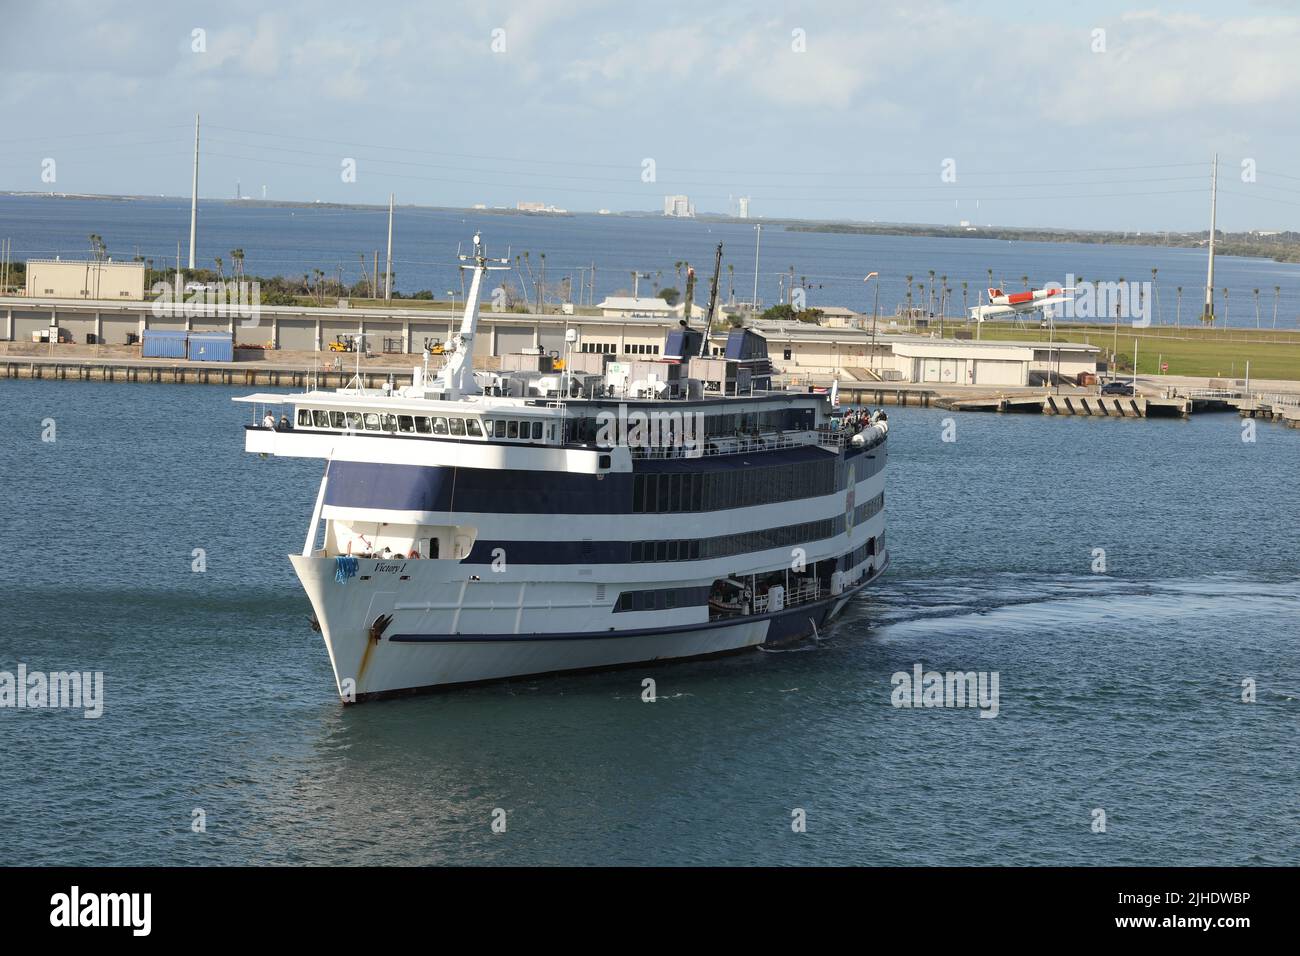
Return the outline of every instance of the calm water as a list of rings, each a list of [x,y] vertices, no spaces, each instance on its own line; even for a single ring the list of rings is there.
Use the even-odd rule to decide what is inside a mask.
[[[1237,418],[1205,416],[1188,423],[958,416],[956,443],[941,442],[943,412],[895,409],[887,509],[894,562],[885,582],[811,649],[597,675],[550,678],[347,708],[337,703],[327,659],[285,556],[300,545],[320,472],[319,463],[245,456],[233,391],[215,387],[0,381],[0,476],[5,516],[0,531],[0,670],[104,670],[105,716],[89,721],[78,711],[0,711],[0,861],[85,864],[496,863],[808,864],[821,863],[1295,864],[1300,848],[1296,742],[1300,724],[1300,575],[1298,560],[1300,433],[1262,424],[1255,444],[1243,444]],[[996,720],[965,710],[903,710],[890,707],[891,673],[925,668],[998,671],[1001,697]],[[1110,574],[1090,574],[1093,548],[1105,548]],[[1258,703],[1239,703],[1242,678],[1258,681]],[[1091,810],[1106,809],[1108,833],[1090,833]],[[641,702],[641,679],[658,681],[659,702]],[[791,809],[807,810],[808,833],[791,832]],[[508,811],[506,834],[489,828],[496,807]],[[206,811],[207,833],[190,832],[193,809]],[[206,572],[191,571],[194,548],[206,551]],[[45,418],[54,419],[56,442],[40,441]]]
[[[992,268],[995,283],[1018,291],[1026,274],[1035,287],[1073,275],[1089,281],[1149,281],[1152,267],[1158,270],[1153,323],[1189,322],[1204,301],[1206,254],[1197,249],[799,233],[769,224],[762,232],[758,293],[765,302],[781,302],[779,276],[791,268],[808,283],[808,305],[839,305],[870,312],[875,288],[862,282],[868,271],[880,273],[880,309],[889,315],[905,299],[908,273],[922,281],[932,269],[954,289],[950,315],[962,311],[961,282],[966,280],[972,307]],[[674,263],[688,259],[702,276],[696,301],[705,300],[717,242],[724,242],[723,297],[734,283],[735,297],[748,300],[754,289],[755,235],[752,223],[577,215],[561,218],[410,208],[395,211],[395,286],[400,292],[461,290],[455,259],[456,247],[481,229],[493,255],[529,251],[534,274],[546,253],[548,287],[595,264],[597,298],[632,290],[631,271],[657,275],[662,285],[684,288]],[[374,251],[385,252],[387,209],[293,208],[207,201],[200,204],[197,265],[211,269],[220,255],[230,271],[230,250],[243,247],[249,274],[301,276],[318,268],[351,284],[361,278],[360,253],[371,264]],[[187,250],[189,202],[181,200],[112,201],[0,196],[0,237],[12,238],[15,258],[42,257],[87,258],[89,233],[102,234],[112,257],[128,260],[137,255],[174,265],[178,240]],[[1260,289],[1260,325],[1273,325],[1274,286],[1280,287],[1277,327],[1296,329],[1300,315],[1300,266],[1259,259],[1218,257],[1215,289],[1229,288],[1228,324],[1256,326],[1253,289]],[[643,293],[653,289],[655,278],[640,281]],[[1224,319],[1221,290],[1216,292],[1216,309]],[[1175,289],[1184,287],[1180,310]]]

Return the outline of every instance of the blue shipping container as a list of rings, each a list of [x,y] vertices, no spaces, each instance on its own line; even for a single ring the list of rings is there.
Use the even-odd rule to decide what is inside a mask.
[[[189,334],[185,331],[161,330],[147,330],[143,332],[142,357],[186,359],[186,341]]]
[[[188,343],[189,359],[195,361],[233,362],[233,336],[229,333],[190,333]]]

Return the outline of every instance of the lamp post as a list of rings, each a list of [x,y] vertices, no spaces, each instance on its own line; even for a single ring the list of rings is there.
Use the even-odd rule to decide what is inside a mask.
[[[864,282],[867,282],[874,278],[877,280],[874,291],[874,298],[872,318],[872,337],[871,342],[872,358],[873,366],[876,358],[876,331],[878,324],[879,279],[878,272],[873,271],[864,278]]]

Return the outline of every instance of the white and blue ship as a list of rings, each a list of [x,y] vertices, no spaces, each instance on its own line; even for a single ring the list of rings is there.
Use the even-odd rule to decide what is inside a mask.
[[[287,428],[273,414],[246,428],[246,450],[267,455],[322,458],[326,463],[304,547],[290,558],[312,604],[342,698],[349,702],[400,692],[537,674],[714,655],[814,636],[886,568],[884,493],[888,425],[883,415],[835,417],[831,396],[770,390],[765,342],[747,329],[730,331],[724,356],[701,356],[705,333],[686,327],[670,332],[661,361],[618,363],[598,355],[599,368],[553,370],[541,355],[535,368],[511,372],[474,371],[472,361],[480,285],[492,265],[475,236],[474,255],[462,256],[472,277],[461,327],[436,378],[416,368],[412,386],[240,397],[256,406],[293,406]]]

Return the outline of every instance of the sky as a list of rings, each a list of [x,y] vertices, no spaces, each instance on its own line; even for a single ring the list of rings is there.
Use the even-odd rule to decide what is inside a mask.
[[[543,202],[574,211],[662,210],[665,194],[687,194],[700,213],[730,214],[749,195],[751,216],[819,219],[1153,231],[1207,229],[1211,158],[1220,155],[1219,228],[1231,230],[1300,228],[1300,2],[1160,3],[944,2],[585,2],[578,0],[454,3],[329,0],[204,4],[71,0],[49,5],[2,0],[0,190],[189,195],[195,114],[202,114],[200,195],[268,199],[368,203],[468,206]]]

